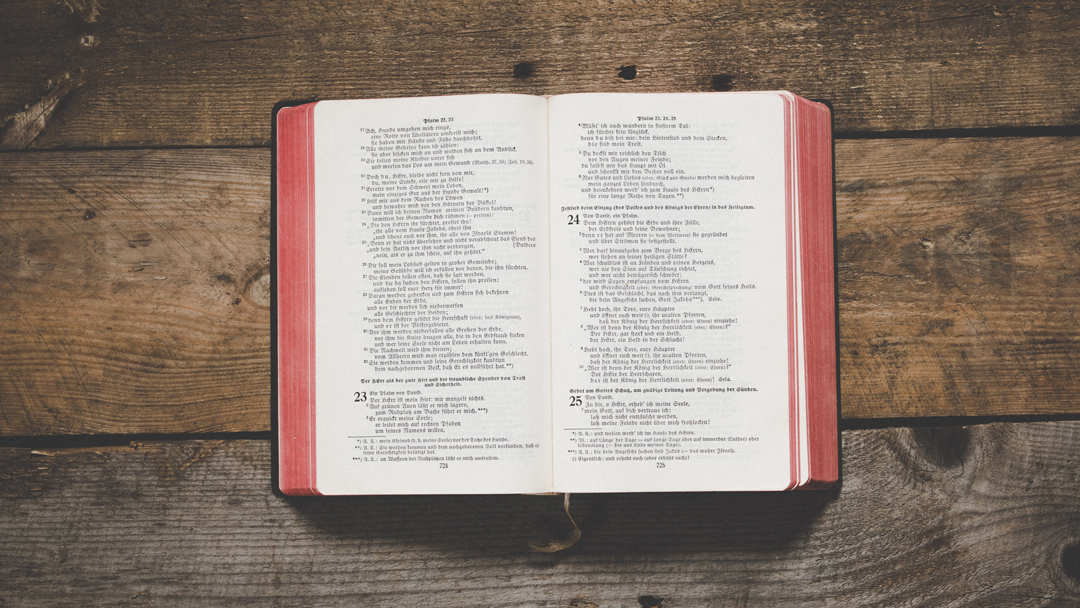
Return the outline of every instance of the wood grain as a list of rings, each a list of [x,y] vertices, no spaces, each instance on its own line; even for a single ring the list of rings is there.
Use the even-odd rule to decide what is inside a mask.
[[[1080,113],[1080,14],[1069,3],[979,2],[960,5],[942,0],[915,3],[786,1],[713,5],[667,1],[614,0],[601,3],[503,0],[468,3],[305,2],[224,0],[193,8],[185,1],[18,0],[6,3],[0,30],[0,118],[9,123],[5,146],[70,147],[192,145],[265,145],[269,140],[270,108],[281,100],[434,95],[486,92],[545,94],[591,91],[683,91],[789,89],[808,97],[831,100],[836,110],[836,128],[845,132],[1079,124]],[[35,132],[39,111],[66,78],[75,84],[62,92],[59,109]]]
[[[843,416],[850,418],[1025,414],[1080,411],[1080,336],[1077,332],[1080,285],[1080,140],[1047,138],[1015,139],[972,138],[836,143],[838,260]]]
[[[1080,422],[1053,422],[941,428],[901,428],[844,432],[843,487],[829,492],[573,495],[570,508],[582,527],[583,539],[573,548],[553,555],[530,552],[525,541],[535,533],[557,533],[560,496],[363,497],[286,499],[270,492],[270,444],[264,441],[222,441],[137,444],[133,447],[68,449],[53,452],[0,449],[0,551],[0,598],[6,607],[135,605],[206,606],[594,606],[636,608],[644,605],[681,606],[1069,606],[1080,600]]]
[[[268,151],[160,151],[10,154],[0,155],[0,329],[4,345],[0,353],[0,432],[9,435],[96,433],[223,431],[266,429],[269,422],[270,237]]]
[[[162,150],[94,152],[30,152],[0,155],[0,327],[5,346],[0,352],[0,435],[44,435],[82,433],[169,433],[268,430],[270,409],[269,246],[269,153],[265,150]],[[1080,282],[1080,141],[1066,138],[949,139],[945,140],[853,140],[836,142],[842,416],[848,418],[1080,413],[1080,340],[1076,333]]]

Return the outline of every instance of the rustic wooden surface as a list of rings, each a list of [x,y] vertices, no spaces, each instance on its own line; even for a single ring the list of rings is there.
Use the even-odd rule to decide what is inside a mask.
[[[0,155],[0,334],[5,342],[0,354],[0,434],[39,435],[97,433],[249,431],[269,429],[270,359],[269,152],[264,150],[142,151],[15,154]]]
[[[1080,606],[1080,421],[1002,422],[1003,415],[1080,418],[1080,138],[1080,11],[1074,3],[822,2],[811,0],[713,5],[672,0],[415,2],[372,2],[10,0],[0,17],[0,447],[0,465],[0,606],[555,606],[571,608],[685,606]],[[846,425],[910,425],[845,432],[840,489],[790,494],[653,494],[574,496],[572,506],[585,537],[576,547],[551,555],[528,552],[526,541],[566,534],[559,497],[508,496],[287,499],[270,492],[270,442],[239,439],[270,428],[270,117],[273,104],[286,100],[498,92],[780,90],[829,101],[835,108],[841,396]],[[931,428],[920,418],[975,415],[993,424]],[[210,433],[223,440],[148,442],[158,433]]]
[[[6,346],[0,353],[0,435],[267,431],[270,422],[269,205],[269,151],[236,149],[49,152],[0,155],[0,331]],[[1080,338],[1075,331],[1080,290],[1080,141],[1070,138],[857,139],[837,142],[837,205],[843,417],[860,418],[1080,413]]]
[[[561,497],[524,496],[285,498],[270,493],[270,444],[265,441],[199,441],[58,450],[0,449],[0,520],[20,524],[0,526],[0,603],[7,608],[34,606],[578,606],[630,607],[733,606],[1068,606],[1080,604],[1080,421],[935,428],[845,431],[842,490],[797,493],[575,495],[570,506],[585,535],[578,545],[560,554],[533,553],[525,543],[534,534],[558,535]]]
[[[848,418],[1080,413],[1080,335],[1077,331],[1080,286],[1080,138],[965,138],[945,139],[846,141],[836,143],[836,181],[842,413]]]
[[[195,5],[180,0],[121,2],[105,0],[17,0],[5,3],[0,58],[0,117],[14,117],[0,148],[190,145],[264,145],[269,141],[270,108],[282,99],[385,97],[502,91],[544,94],[585,91],[681,91],[787,89],[834,103],[838,131],[866,131],[1057,125],[1076,125],[1080,117],[1080,13],[1072,3],[980,2],[848,3],[789,0],[776,3],[708,4],[622,0],[601,3],[515,0],[487,0],[475,3],[307,2],[229,0]]]

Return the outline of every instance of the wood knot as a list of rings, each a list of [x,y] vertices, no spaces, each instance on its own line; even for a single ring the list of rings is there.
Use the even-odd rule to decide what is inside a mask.
[[[246,292],[247,299],[255,305],[260,307],[269,308],[271,304],[271,278],[268,269],[264,269],[256,274],[250,282]]]
[[[535,65],[531,62],[522,62],[513,66],[513,77],[517,79],[525,79],[531,77],[535,71]]]
[[[637,70],[636,65],[630,65],[628,66],[622,66],[618,68],[617,76],[627,81],[635,79],[637,75]]]
[[[96,210],[89,208],[84,211],[83,217],[82,215],[84,221],[88,221],[92,219],[96,216]]]
[[[1080,583],[1080,541],[1074,541],[1065,545],[1059,558],[1063,574],[1076,583]]]
[[[70,73],[65,73],[55,81],[49,80],[49,91],[39,100],[13,116],[7,122],[6,128],[0,129],[0,149],[27,149],[45,129],[52,117],[81,83],[77,77],[77,70],[74,76]]]
[[[912,443],[917,454],[926,462],[941,470],[963,469],[971,446],[971,431],[969,427],[916,427],[911,430]]]
[[[922,238],[919,242],[921,248],[926,251],[932,251],[934,248],[934,242],[931,240],[926,238]]]
[[[711,86],[714,91],[731,91],[733,88],[733,83],[734,77],[727,74],[719,74],[717,75],[713,75],[711,79]]]
[[[664,599],[654,596],[648,595],[638,596],[637,601],[642,608],[661,608]]]

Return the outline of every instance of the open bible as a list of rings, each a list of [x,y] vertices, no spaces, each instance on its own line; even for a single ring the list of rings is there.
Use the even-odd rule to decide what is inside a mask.
[[[838,476],[833,190],[829,108],[784,91],[754,93],[483,95],[319,102],[280,110],[276,117],[277,346],[279,486],[287,494],[403,494],[777,490],[828,487]]]

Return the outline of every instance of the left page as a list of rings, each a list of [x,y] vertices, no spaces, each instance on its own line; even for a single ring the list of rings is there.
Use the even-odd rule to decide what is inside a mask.
[[[526,493],[551,490],[549,333],[546,99],[513,94],[448,97],[319,102],[315,108],[314,130],[315,202],[315,403],[317,487],[322,494]]]

